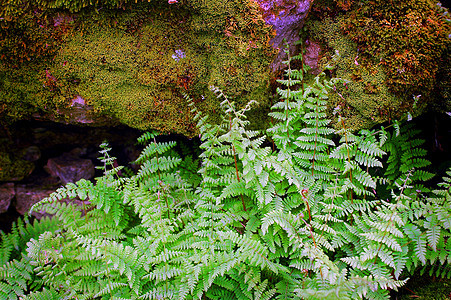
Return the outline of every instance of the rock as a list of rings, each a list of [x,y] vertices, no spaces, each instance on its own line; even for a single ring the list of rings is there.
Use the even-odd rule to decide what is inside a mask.
[[[48,113],[38,112],[33,114],[33,118],[36,120],[48,120],[61,123],[75,125],[81,125],[85,124],[93,126],[113,126],[119,124],[118,120],[114,118],[109,116],[96,114],[93,107],[87,104],[85,100],[80,95],[76,95],[75,97],[70,100],[70,105],[67,107],[58,108],[54,113]]]
[[[15,194],[14,183],[7,183],[0,185],[0,213],[5,213],[8,209],[10,205],[12,199],[14,198]]]
[[[0,75],[5,83],[0,90],[0,118],[7,118],[7,125],[16,120],[52,121],[88,127],[125,125],[143,130],[155,129],[161,132],[179,133],[192,137],[198,135],[191,110],[183,96],[185,92],[193,98],[197,108],[211,115],[220,111],[220,102],[207,88],[212,85],[224,89],[228,96],[235,99],[237,107],[244,107],[250,100],[259,99],[259,105],[269,106],[271,89],[269,83],[272,77],[268,68],[276,52],[268,43],[274,31],[262,18],[258,5],[253,1],[216,1],[190,0],[180,1],[176,5],[150,3],[123,3],[111,11],[104,3],[92,3],[80,11],[79,7],[67,6],[70,1],[63,1],[37,14],[32,6],[17,7],[10,3],[5,4],[4,11],[13,10],[22,17],[4,21],[1,45],[3,54],[0,58]],[[113,11],[117,18],[110,20]],[[22,28],[18,35],[15,28]],[[16,42],[7,44],[10,38]]]
[[[68,154],[74,157],[75,157],[79,158],[78,157],[87,155],[87,148],[84,147],[84,148],[77,147],[77,148],[72,149]]]
[[[92,126],[113,126],[119,124],[117,120],[109,116],[101,115],[95,113],[92,106],[81,104],[82,98],[79,96],[71,100],[71,104],[70,107],[57,109],[55,113],[43,113],[39,112],[33,114],[33,119],[41,121],[51,121],[74,125],[79,125],[88,124]]]
[[[25,149],[24,149],[22,153],[23,153],[22,158],[27,161],[34,162],[40,159],[41,155],[41,153],[40,149],[36,146],[30,146]]]
[[[34,169],[34,164],[28,161],[20,159],[16,155],[12,153],[4,152],[0,150],[0,181],[20,181],[25,177],[31,174]]]
[[[290,53],[295,53],[295,42],[299,40],[299,32],[303,25],[313,3],[312,0],[289,1],[285,0],[256,0],[263,12],[263,15],[266,23],[272,25],[276,32],[276,36],[271,41],[273,47],[279,49],[279,53],[271,65],[273,72],[283,68],[282,61],[286,59],[286,55],[284,51],[285,45],[284,39],[286,40],[290,46]]]
[[[22,215],[26,214],[34,204],[47,197],[55,190],[49,189],[44,188],[21,184],[16,186],[15,190],[16,200],[14,204],[17,212]],[[46,213],[38,212],[33,212],[32,215],[39,219],[43,217]]]
[[[18,213],[22,215],[26,214],[34,204],[42,200],[47,197],[55,191],[55,189],[47,188],[40,186],[22,184],[16,186],[15,191],[16,201],[15,199],[14,205]],[[82,202],[77,198],[73,199],[65,199],[59,200],[68,203],[72,203],[79,206],[82,206]],[[31,215],[40,220],[43,216],[48,216],[47,212],[39,211],[34,211]]]
[[[84,159],[77,156],[71,153],[67,153],[55,158],[50,158],[47,163],[47,170],[51,176],[59,177],[63,185],[64,185],[70,182],[76,182],[82,178],[87,179],[91,179],[95,173],[95,169],[94,165],[90,159]]]
[[[315,75],[319,74],[322,70],[318,66],[318,62],[320,57],[321,49],[320,45],[319,44],[309,40],[306,40],[305,45],[304,47],[305,51],[303,58],[303,62],[311,68],[310,72]]]

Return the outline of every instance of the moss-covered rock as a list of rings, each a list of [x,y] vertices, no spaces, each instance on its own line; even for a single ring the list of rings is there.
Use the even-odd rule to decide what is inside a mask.
[[[185,0],[171,5],[166,1],[153,0],[149,2],[99,0],[93,5],[88,0],[38,0],[34,2],[22,0],[3,0],[0,10],[0,116],[3,122],[32,118],[50,119],[70,123],[87,123],[91,125],[104,125],[121,123],[138,128],[180,133],[190,136],[195,135],[195,127],[183,96],[183,92],[188,92],[202,111],[214,116],[219,103],[208,90],[209,85],[218,86],[240,106],[252,99],[261,103],[260,112],[269,106],[271,71],[269,67],[277,52],[268,44],[275,33],[266,23],[257,3],[251,0]],[[408,111],[418,115],[426,105],[437,100],[437,94],[446,97],[449,78],[446,66],[446,51],[450,48],[449,23],[443,15],[443,10],[431,0],[415,0],[407,4],[401,0],[383,1],[322,0],[314,2],[313,11],[317,21],[310,24],[310,39],[321,41],[326,51],[323,55],[326,61],[338,50],[339,56],[334,75],[348,80],[350,84],[336,88],[338,92],[331,97],[334,107],[340,105],[350,127],[357,129],[403,116]],[[438,82],[438,74],[446,78],[447,82]],[[415,105],[414,96],[421,96]]]
[[[13,153],[4,149],[0,149],[0,181],[19,181],[30,174],[34,169],[34,164],[28,161],[22,159]]]
[[[366,64],[359,59],[358,46],[347,37],[341,34],[338,22],[328,18],[310,24],[311,36],[323,41],[329,48],[330,53],[333,53],[333,63],[335,67],[332,75],[341,78],[348,82],[344,85],[336,87],[337,92],[330,92],[330,108],[340,108],[340,112],[345,119],[347,127],[354,129],[368,128],[378,123],[382,123],[402,110],[403,98],[396,95],[390,91],[386,84],[386,75],[382,67],[378,65]],[[323,66],[330,63],[332,58],[326,55],[320,62]]]
[[[93,124],[98,116],[108,116],[121,123],[140,129],[149,129],[193,135],[195,127],[189,110],[183,97],[183,92],[188,92],[203,111],[214,115],[220,104],[208,90],[208,86],[213,85],[220,87],[241,106],[253,99],[259,101],[261,105],[267,106],[270,92],[269,82],[271,75],[268,67],[276,53],[268,44],[273,32],[264,22],[259,12],[257,4],[251,1],[239,0],[225,2],[194,0],[173,5],[160,1],[124,5],[123,9],[87,8],[75,13],[48,8],[44,13],[35,11],[36,7],[30,7],[19,16],[10,16],[0,22],[4,25],[1,30],[3,59],[0,69],[0,113],[5,119],[14,120],[28,118],[33,115],[68,122],[74,121],[73,116],[82,105],[90,116],[81,119]],[[24,36],[33,36],[33,32],[42,30],[49,33],[40,35],[48,46],[28,49],[29,40],[13,39],[9,35],[19,32]],[[22,24],[21,18],[24,14],[29,16],[30,24]],[[53,7],[49,1],[40,1],[48,6]]]
[[[389,2],[377,1],[370,1],[365,5],[348,13],[346,18],[342,24],[345,33],[357,43],[362,54],[372,58],[374,62],[383,66],[387,76],[387,84],[393,92],[401,94],[407,93],[414,94],[432,90],[436,82],[436,74],[445,51],[450,42],[451,24],[435,0],[414,0],[408,1],[394,0]]]
[[[336,67],[332,75],[348,80],[348,84],[336,88],[338,92],[331,95],[333,107],[340,106],[349,126],[354,129],[367,127],[393,119],[403,118],[408,112],[414,115],[421,114],[428,105],[433,103],[443,107],[442,102],[450,101],[443,98],[446,93],[446,86],[450,84],[446,69],[447,55],[451,40],[448,36],[451,32],[450,21],[446,19],[445,11],[433,1],[427,0],[401,1],[357,1],[325,0],[317,2],[313,9],[316,20],[309,24],[310,38],[321,42],[324,47],[323,67],[327,64],[333,55],[337,60],[333,63]]]

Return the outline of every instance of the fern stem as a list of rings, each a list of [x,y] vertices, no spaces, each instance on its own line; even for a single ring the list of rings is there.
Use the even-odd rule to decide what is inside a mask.
[[[159,162],[159,154],[157,150],[156,154],[157,172],[159,180],[159,184],[161,189],[164,190],[164,188],[162,185],[161,175],[160,171]],[[164,199],[166,204],[167,210],[168,218],[170,218],[170,209],[166,193],[164,193]],[[157,146],[156,139],[154,136],[154,142],[155,146]],[[160,199],[160,191],[158,191],[158,199]]]
[[[411,176],[412,171],[407,174],[407,175],[403,185],[401,188],[399,196],[396,198],[396,202],[398,202],[401,198],[402,193],[403,193],[407,186],[407,181],[408,181],[410,176]],[[385,228],[383,236],[382,235],[382,240],[384,239],[387,234],[387,230],[390,225],[391,225],[393,221],[392,222],[391,217],[389,222]],[[376,264],[378,256],[377,256],[382,247],[382,242],[381,242],[376,252],[375,261],[374,259],[373,265]],[[392,210],[391,216],[393,216],[397,211],[398,210]]]
[[[289,131],[289,121],[288,117],[289,103],[288,105],[289,101],[290,93],[290,89],[288,86],[288,92],[286,102],[286,106],[285,110],[286,114],[286,126],[288,142],[289,143],[290,136]]]
[[[301,218],[301,220],[305,223],[309,230],[311,238],[312,238],[315,248],[317,248],[316,240],[315,239],[313,235],[312,226],[305,221],[305,220]]]
[[[304,46],[304,42],[301,37],[300,43],[301,45],[301,51],[300,55],[301,67],[300,69],[301,73],[301,88],[302,96],[304,93],[304,65],[303,60]],[[309,9],[310,11],[310,8]]]
[[[311,223],[311,213],[309,204],[307,200],[308,190],[309,189],[304,189],[301,191],[301,195],[303,199],[303,200],[305,203],[308,211],[309,217],[309,223]]]
[[[413,241],[414,243],[414,240],[410,240],[409,242],[404,243],[401,247],[407,246],[408,245],[412,243]],[[420,234],[417,236],[420,237],[426,235],[427,232],[425,231]],[[435,248],[438,250],[441,250],[450,251],[445,248],[437,248],[439,247]],[[429,244],[426,245],[430,246]],[[438,226],[433,226],[436,227]]]
[[[234,146],[232,142],[232,147],[234,158],[235,167],[237,179],[238,182],[240,182],[239,172],[237,163],[236,152],[235,146]],[[245,211],[247,211],[246,206],[245,204],[243,195],[242,194],[240,194],[244,212]],[[231,116],[229,116],[229,128],[230,132],[232,128],[232,123]]]
[[[311,238],[312,238],[314,245],[315,249],[317,249],[318,248],[316,242],[316,241],[313,235],[312,226],[305,221],[305,220],[301,218],[301,220],[305,223],[309,230]],[[320,271],[321,279],[324,279],[324,275],[323,274],[322,269],[320,266],[319,271]],[[310,210],[309,213],[310,215]],[[311,223],[311,220],[310,221]]]
[[[275,146],[274,139],[271,139],[272,149],[274,152],[275,150]],[[270,121],[271,126],[275,125],[274,124],[274,119],[272,115],[271,114]],[[270,105],[271,105],[270,107],[274,106],[273,105],[273,97],[270,97]]]
[[[349,151],[347,135],[346,126],[343,118],[340,112],[338,112],[339,116],[339,119],[342,125],[343,130],[344,132],[345,142],[347,146],[346,149],[347,151],[348,161],[350,164],[350,155]],[[349,176],[351,183],[353,182],[352,171],[352,169],[350,169],[349,172],[350,176]],[[334,85],[334,89],[339,96],[344,100],[345,100],[343,96],[337,91],[335,86]],[[353,195],[352,190],[350,194],[351,204],[353,204]]]
[[[163,211],[161,207],[160,195],[160,191],[158,191],[157,196],[158,202],[160,205],[160,212],[159,216],[160,222],[161,224],[162,218],[162,211]],[[162,241],[164,251],[165,255],[167,253],[166,244],[166,243]],[[168,290],[168,282],[166,279],[165,282],[166,290]],[[165,260],[165,263],[166,269],[169,269],[167,260]],[[169,211],[168,209],[168,213],[169,215]],[[158,152],[157,153],[158,155]],[[169,216],[168,217],[169,219]]]
[[[89,221],[89,216],[87,214],[85,205],[85,201],[86,200],[82,199],[82,205],[83,213],[85,217],[86,222],[84,223],[88,223]],[[74,222],[75,220],[75,211],[74,213]]]
[[[289,99],[291,95],[290,92],[291,92],[290,88],[291,84],[291,66],[290,62],[291,58],[288,53],[288,64],[289,76],[288,78],[289,82],[287,95],[286,102],[285,110],[286,116],[286,128],[287,132],[288,144],[290,144],[290,140],[289,123],[288,113],[289,107]]]
[[[318,131],[318,99],[319,101],[318,97],[317,100],[315,110],[315,138],[313,155],[312,160],[312,178],[314,175],[314,170],[316,151],[317,147]]]
[[[240,180],[238,168],[236,156],[236,152],[235,147],[233,144],[232,146],[234,157],[235,166],[236,174],[238,182],[240,182]],[[243,210],[246,211],[247,211],[246,206],[245,204],[243,195],[241,193],[240,197],[241,195],[242,206],[243,204]]]
[[[161,177],[159,165],[159,158],[158,151],[156,151],[156,155],[157,169],[157,173],[160,181],[161,181]],[[154,138],[154,143],[157,148],[157,145],[155,137]]]
[[[104,244],[103,242],[104,249],[103,249],[104,251],[105,259],[107,258],[106,247],[106,235],[107,233],[105,232],[101,234],[103,234],[103,240]],[[108,280],[108,284],[111,288],[112,283],[111,282],[111,277],[109,276],[107,276]],[[109,293],[111,298],[113,297],[112,294],[111,290]]]
[[[344,119],[339,112],[339,117],[341,122],[344,134],[345,142],[347,146],[346,148],[347,152],[347,154],[348,162],[351,163],[351,159],[349,150],[349,146],[348,141],[346,127],[344,120]],[[352,169],[350,169],[349,172],[349,177],[352,184],[353,182]],[[351,189],[350,194],[351,205],[352,203],[353,205],[353,193]],[[339,93],[338,94],[343,98]]]

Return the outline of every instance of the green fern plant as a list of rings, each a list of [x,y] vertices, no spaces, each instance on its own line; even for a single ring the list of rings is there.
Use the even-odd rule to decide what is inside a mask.
[[[425,157],[427,152],[420,147],[424,144],[424,139],[418,138],[419,130],[414,128],[412,123],[407,123],[401,127],[395,122],[395,132],[391,133],[387,133],[387,141],[383,146],[384,150],[390,154],[387,160],[387,165],[384,177],[387,183],[387,188],[391,189],[396,188],[396,184],[404,174],[411,171],[412,186],[411,193],[419,194],[423,192],[429,192],[429,190],[422,184],[430,179],[435,175],[424,169],[431,164]]]
[[[422,168],[428,165],[412,128],[399,127],[399,134],[387,130],[351,132],[346,128],[346,120],[340,118],[341,129],[329,128],[327,98],[339,79],[327,79],[323,72],[308,86],[304,81],[305,67],[300,71],[292,68],[292,62],[302,56],[288,56],[286,78],[279,81],[282,86],[278,91],[281,100],[272,107],[271,115],[276,122],[265,132],[249,130],[246,114],[254,103],[239,109],[219,88],[210,88],[221,101],[224,116],[219,124],[212,124],[195,107],[189,96],[185,96],[197,121],[201,139],[199,165],[189,156],[179,157],[175,142],[160,142],[157,133],[145,133],[137,141],[147,144],[136,162],[141,165],[136,174],[120,173],[122,167],[116,167],[107,142],[101,145],[100,158],[103,174],[92,182],[84,180],[68,184],[33,206],[32,210],[42,211],[54,216],[31,223],[19,221],[10,234],[1,234],[0,297],[4,299],[153,299],[389,299],[388,290],[400,288],[407,280],[408,274],[418,270],[445,277],[450,276],[451,222],[451,171],[432,192],[420,185],[431,176]],[[275,149],[268,146],[268,140],[274,141]]]

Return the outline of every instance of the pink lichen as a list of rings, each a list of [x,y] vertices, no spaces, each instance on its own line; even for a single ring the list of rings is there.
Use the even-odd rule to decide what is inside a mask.
[[[81,96],[77,95],[75,98],[71,99],[71,107],[76,106],[85,106],[85,101]]]

